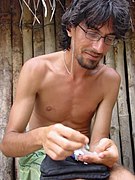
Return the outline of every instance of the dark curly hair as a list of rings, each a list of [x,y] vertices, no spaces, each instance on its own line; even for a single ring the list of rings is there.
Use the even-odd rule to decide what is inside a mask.
[[[68,35],[67,33],[67,29],[71,27],[77,27],[80,22],[84,22],[88,28],[95,28],[102,27],[111,17],[113,24],[113,29],[116,36],[116,38],[120,39],[124,38],[125,34],[129,30],[130,26],[130,21],[129,4],[127,0],[73,0],[71,5],[70,6],[63,15],[62,18],[62,28],[60,44],[63,49],[67,49],[68,50],[70,49],[71,39]]]

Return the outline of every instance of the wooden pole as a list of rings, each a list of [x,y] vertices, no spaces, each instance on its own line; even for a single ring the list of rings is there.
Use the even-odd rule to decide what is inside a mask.
[[[12,52],[11,47],[11,21],[10,0],[6,0],[8,1],[0,1],[0,141],[2,140],[5,129],[8,119],[9,111],[11,107],[12,99],[12,60],[11,56]],[[13,179],[14,175],[13,168],[12,170],[13,164],[13,158],[9,158],[5,157],[0,151],[0,179],[6,180],[10,180]]]
[[[125,72],[124,67],[125,69],[124,62],[124,46],[123,42],[119,42],[119,43],[115,49],[115,55],[116,65],[116,69],[119,73],[121,77],[121,82],[118,99],[118,103],[119,119],[120,131],[121,139],[121,143],[123,162],[124,166],[128,168],[133,171],[133,160],[131,144],[130,130],[129,119],[129,115],[127,103],[126,85],[125,74]]]
[[[130,33],[130,37],[132,37],[126,41],[126,56],[127,60],[128,76],[128,85],[129,91],[130,107],[132,123],[132,129],[131,129],[133,141],[134,145],[133,146],[135,151],[135,33]],[[135,157],[135,154],[134,155]]]
[[[121,163],[121,152],[120,143],[121,145],[120,140],[120,131],[118,118],[118,114],[117,101],[116,103],[113,110],[112,117],[110,132],[110,136],[111,138],[116,144],[118,148],[119,154],[119,163]],[[110,50],[107,54],[106,57],[106,62],[105,60],[106,65],[114,69],[116,69],[115,62],[114,53],[114,49],[112,46]]]
[[[27,6],[23,3],[23,13],[22,28],[23,44],[23,62],[24,62],[29,59],[33,57],[32,39],[32,23],[33,23],[32,19],[32,15]]]
[[[64,2],[62,0],[60,5],[58,2],[57,5],[55,15],[55,25],[56,39],[56,49],[57,51],[61,50],[59,42],[60,38],[61,24],[61,18],[64,12],[64,9],[66,9],[65,6]]]
[[[19,75],[20,71],[22,67],[23,62],[23,58],[22,35],[22,30],[20,26],[19,28],[21,13],[21,8],[18,0],[13,0],[12,2],[11,0],[12,14],[12,34],[11,32],[12,40],[12,59],[13,65],[12,63],[13,71],[13,80],[12,84],[13,88],[13,100],[14,102],[16,92],[16,88]],[[15,166],[14,164],[15,170],[15,174],[16,180],[19,179],[18,168],[18,158],[15,158]]]
[[[12,53],[13,69],[13,99],[15,98],[16,88],[18,78],[23,62],[23,58],[22,60],[23,56],[22,37],[22,32],[21,27],[19,28],[20,19],[21,11],[20,6],[18,0],[14,0],[11,2],[12,12],[12,34],[11,32],[12,40]]]
[[[33,55],[34,57],[39,55],[43,55],[45,52],[44,36],[44,26],[43,28],[44,24],[43,9],[42,5],[40,2],[37,12],[36,10],[36,15],[40,22],[40,24],[36,21],[34,25],[33,23],[33,50],[34,54]]]
[[[52,11],[49,5],[49,1],[46,1],[48,11],[47,16],[48,17],[44,18],[44,27],[45,43],[45,53],[47,54],[55,51],[56,50],[55,41],[55,33],[54,24],[54,20],[53,18],[51,22],[50,20],[52,12]]]

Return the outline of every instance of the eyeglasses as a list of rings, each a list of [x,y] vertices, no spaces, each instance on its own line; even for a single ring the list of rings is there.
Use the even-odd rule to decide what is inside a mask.
[[[85,37],[90,40],[95,41],[99,41],[102,37],[104,40],[105,44],[113,46],[117,44],[118,40],[115,35],[110,35],[102,36],[98,33],[91,30],[85,30],[82,26],[78,25],[85,33]]]

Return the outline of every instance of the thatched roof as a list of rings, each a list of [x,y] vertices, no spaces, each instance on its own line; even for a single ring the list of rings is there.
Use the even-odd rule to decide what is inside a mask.
[[[48,12],[48,8],[51,8],[52,14],[50,20],[51,21],[55,12],[56,8],[57,8],[57,4],[59,3],[63,9],[64,10],[65,10],[65,6],[62,4],[65,4],[66,1],[62,0],[21,0],[23,1],[19,0],[20,5],[22,10],[22,14],[20,22],[22,20],[23,16],[23,6],[24,8],[23,4],[25,4],[32,14],[34,17],[36,23],[36,20],[39,24],[40,22],[38,18],[37,19],[36,13],[38,9],[39,5],[39,3],[42,3],[42,5],[44,9],[44,16],[46,17]],[[131,18],[132,30],[135,31],[135,0],[127,0],[130,2],[131,10]],[[47,2],[49,2],[49,7],[47,6]],[[68,3],[72,1],[73,0],[68,0]]]
[[[34,18],[34,22],[36,22],[36,20],[39,24],[40,22],[36,14],[38,10],[40,2],[42,4],[44,11],[44,17],[47,17],[48,12],[48,8],[50,12],[50,8],[52,12],[50,20],[51,21],[54,15],[58,3],[60,4],[63,10],[65,10],[65,6],[63,5],[65,1],[63,0],[19,0],[20,5],[21,7],[22,13],[20,21],[21,22],[23,18],[23,11],[24,5],[27,7],[32,14]]]

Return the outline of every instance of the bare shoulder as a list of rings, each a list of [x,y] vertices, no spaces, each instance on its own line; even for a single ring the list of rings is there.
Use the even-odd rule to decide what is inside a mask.
[[[105,96],[112,96],[112,94],[116,94],[114,96],[116,97],[119,90],[121,79],[121,78],[118,72],[114,69],[105,65],[103,69],[101,79],[100,79],[102,84],[103,90]]]
[[[107,80],[105,81],[108,82],[112,83],[112,82],[116,83],[120,83],[121,79],[121,78],[118,72],[114,69],[105,65],[104,68],[103,75],[103,79]]]
[[[25,84],[25,88],[26,86],[30,88],[31,88],[35,91],[38,91],[39,87],[40,89],[41,84],[44,80],[48,71],[52,71],[54,69],[55,65],[59,60],[60,52],[56,52],[58,53],[51,53],[46,55],[42,55],[37,57],[32,58],[25,62],[20,73],[20,74],[17,87],[22,87],[22,84]]]
[[[32,58],[25,62],[25,64],[23,66],[24,69],[33,70],[31,71],[36,70],[38,70],[42,72],[42,69],[44,72],[45,68],[49,67],[48,68],[52,65],[51,64],[55,63],[56,59],[57,61],[60,55],[60,52],[54,52],[56,53],[52,53],[44,55],[39,56]]]
[[[32,58],[25,62],[22,68],[22,73],[29,74],[29,76],[36,78],[38,78],[43,77],[48,70],[53,70],[55,66],[56,68],[57,66],[57,65],[61,56],[61,52],[62,54],[61,50],[60,52],[57,52],[44,55],[39,56]]]

